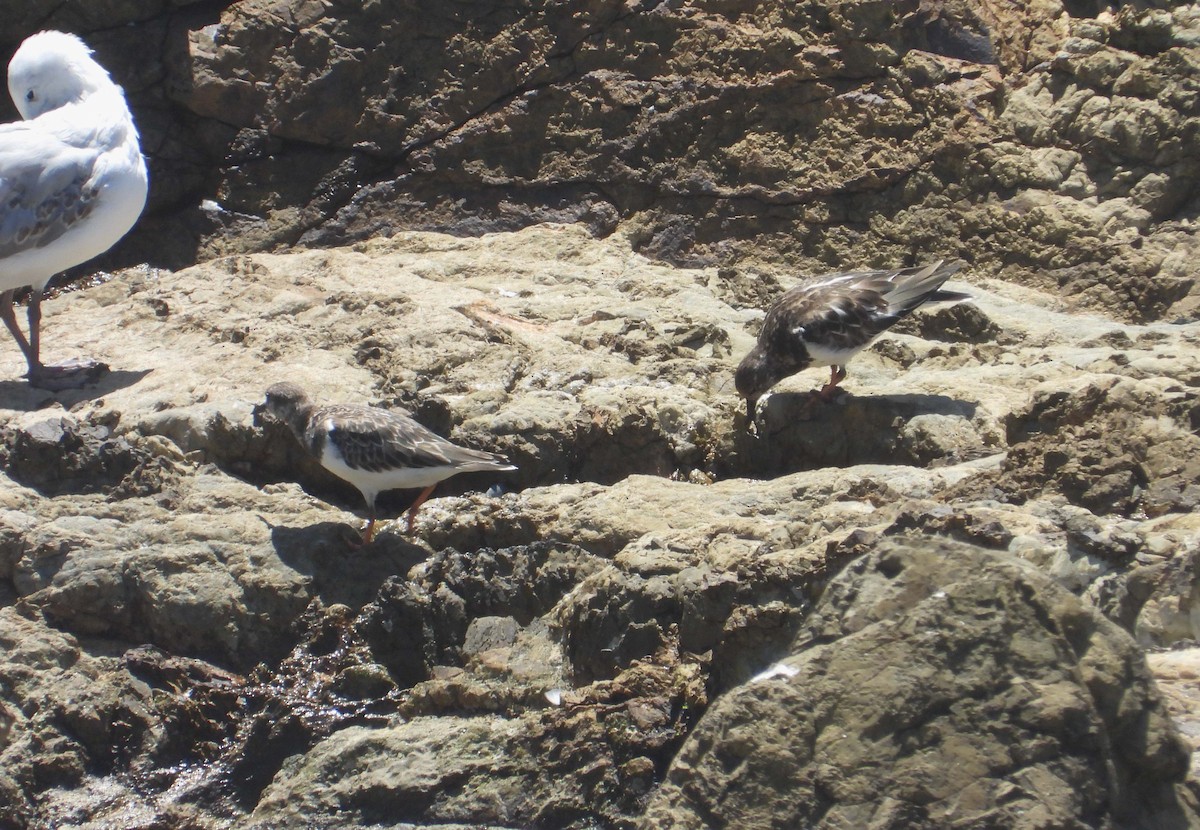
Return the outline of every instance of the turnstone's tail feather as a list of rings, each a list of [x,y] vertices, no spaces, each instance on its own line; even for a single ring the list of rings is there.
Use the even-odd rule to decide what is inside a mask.
[[[881,286],[891,313],[900,317],[905,315],[926,302],[968,300],[968,295],[960,293],[940,290],[941,285],[961,268],[963,263],[956,261],[948,263],[938,261],[927,266],[883,273],[888,276],[884,279],[888,286]]]

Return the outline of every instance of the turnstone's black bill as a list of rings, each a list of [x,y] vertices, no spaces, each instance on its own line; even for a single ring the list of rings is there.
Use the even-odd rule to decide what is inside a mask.
[[[831,366],[830,381],[817,393],[822,400],[830,400],[846,374],[845,364],[881,333],[925,302],[970,300],[967,294],[940,290],[944,282],[962,267],[962,262],[939,262],[906,269],[868,271],[836,275],[788,291],[769,308],[756,344],[736,369],[735,382],[738,394],[746,399],[748,418],[753,421],[757,400],[779,381],[810,366]]]
[[[263,408],[288,425],[302,445],[328,470],[360,489],[369,510],[369,521],[363,532],[363,543],[371,543],[376,519],[376,497],[381,492],[394,489],[425,488],[407,512],[407,530],[411,533],[416,512],[439,482],[458,473],[474,471],[504,471],[517,469],[501,456],[458,446],[439,436],[405,415],[368,406],[344,405],[315,406],[301,387],[291,383],[277,383],[267,389]]]

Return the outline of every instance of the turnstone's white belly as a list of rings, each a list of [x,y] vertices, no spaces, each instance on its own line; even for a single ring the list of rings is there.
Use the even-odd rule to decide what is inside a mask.
[[[861,351],[862,347],[847,349],[829,348],[805,339],[805,347],[812,360],[812,365],[823,366],[830,365],[843,366],[858,353]]]

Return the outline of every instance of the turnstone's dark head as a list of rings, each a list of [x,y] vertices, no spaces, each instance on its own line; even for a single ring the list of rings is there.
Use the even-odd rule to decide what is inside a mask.
[[[752,420],[757,402],[771,387],[784,378],[802,368],[771,354],[759,344],[755,346],[740,363],[735,372],[735,385],[738,395],[747,400],[747,416]]]
[[[266,390],[266,401],[255,410],[269,412],[276,418],[292,427],[298,434],[303,432],[308,413],[312,408],[312,404],[306,392],[294,383],[285,382],[274,384]]]

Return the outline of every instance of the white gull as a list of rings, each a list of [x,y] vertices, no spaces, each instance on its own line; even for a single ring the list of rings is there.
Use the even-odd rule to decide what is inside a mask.
[[[8,90],[24,121],[0,125],[0,315],[25,357],[31,384],[48,388],[66,388],[95,378],[107,368],[92,361],[75,360],[55,365],[44,365],[40,358],[40,304],[45,286],[54,275],[104,253],[130,230],[144,207],[149,179],[138,141],[138,135],[122,90],[93,58],[86,44],[74,35],[49,30],[27,37],[8,64]],[[28,314],[29,338],[19,328],[13,308],[14,292],[24,286],[31,286]]]

